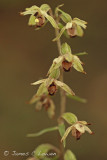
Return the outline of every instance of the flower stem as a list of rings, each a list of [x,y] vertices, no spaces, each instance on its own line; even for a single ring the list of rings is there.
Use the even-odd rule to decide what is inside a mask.
[[[60,89],[60,110],[59,121],[58,119],[59,126],[62,122],[63,124],[63,119],[60,119],[61,115],[65,112],[66,108],[66,95],[64,90]],[[60,141],[60,145],[61,157],[60,156],[61,160],[65,159],[64,158],[64,148],[62,143]],[[61,42],[60,37],[57,41],[57,44],[59,55],[61,55]],[[63,72],[63,68],[61,68],[60,71],[60,78],[59,78],[62,83],[64,80]],[[56,27],[55,32],[56,37],[57,37],[59,33],[59,28],[58,30]],[[52,12],[52,10],[50,10],[50,14],[54,19],[54,16]],[[56,22],[58,25],[59,20],[60,19],[56,18]]]

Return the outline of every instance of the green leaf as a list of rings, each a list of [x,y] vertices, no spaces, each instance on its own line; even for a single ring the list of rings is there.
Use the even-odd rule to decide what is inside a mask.
[[[57,153],[55,154],[57,155],[52,158],[54,158],[58,157],[60,153],[59,149],[54,146],[50,144],[43,144],[39,145],[36,149],[34,153],[34,157],[36,158],[43,159],[50,157],[45,155],[49,153],[49,151],[53,151],[53,153]],[[55,151],[56,152],[54,152],[54,151]]]
[[[60,16],[62,20],[66,23],[71,22],[72,18],[71,17],[68,13],[66,13],[60,9],[58,7],[58,11],[59,11],[63,14]]]
[[[64,160],[76,160],[76,158],[73,152],[69,150],[67,150],[64,156]]]
[[[87,22],[79,19],[78,18],[74,18],[72,22],[73,22],[82,27],[85,29],[86,29],[87,25],[86,27]]]
[[[64,27],[63,27],[57,37],[52,40],[55,41],[56,41],[60,39],[60,38],[64,32],[66,28]]]
[[[74,96],[67,94],[66,94],[68,97],[74,100],[82,103],[86,103],[88,101],[86,99],[78,97],[79,96]]]
[[[46,158],[46,153],[47,155],[50,150],[54,150],[57,151],[56,147],[52,146],[54,145],[48,144],[41,144],[43,145],[39,145],[36,149],[34,153],[34,157],[37,158],[41,159]]]
[[[78,57],[74,55],[73,56],[73,63],[72,63],[74,68],[78,71],[84,73],[85,73],[83,68],[82,63]]]
[[[71,53],[71,48],[67,43],[63,43],[61,47],[61,52],[63,55],[69,53]]]
[[[48,4],[45,4],[41,5],[40,9],[43,11],[47,12],[51,9],[49,5]]]
[[[72,124],[76,123],[78,120],[75,114],[68,112],[67,112],[63,114],[62,117],[67,123]]]
[[[58,29],[58,26],[56,22],[53,18],[53,17],[49,15],[44,11],[40,12],[44,15],[51,24],[53,27]]]
[[[78,24],[76,28],[77,34],[77,36],[82,37],[84,34],[84,32],[82,28],[81,28]]]
[[[35,18],[34,14],[33,16],[32,14],[29,19],[28,25],[32,26],[35,25],[36,25]]]
[[[72,126],[68,127],[63,136],[61,140],[61,142],[64,142],[66,139],[68,135],[72,130]]]
[[[83,52],[75,54],[77,56],[89,55],[88,54],[87,52]]]
[[[62,137],[63,137],[65,132],[65,127],[64,123],[60,124],[59,123],[58,130],[59,128],[59,132],[61,136]],[[64,149],[66,145],[66,140],[63,141]]]
[[[27,137],[37,137],[42,135],[48,132],[51,132],[59,129],[58,128],[56,125],[55,127],[47,128],[37,133],[28,134]]]
[[[32,85],[37,85],[42,83],[46,81],[46,79],[42,79],[42,80],[37,81],[33,83],[30,84]]]
[[[71,89],[69,86],[62,82],[57,80],[55,80],[55,83],[61,88],[67,92],[68,94],[75,95],[75,94]]]

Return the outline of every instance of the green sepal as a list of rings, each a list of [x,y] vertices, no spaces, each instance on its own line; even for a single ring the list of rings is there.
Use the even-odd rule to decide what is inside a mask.
[[[58,29],[58,26],[56,22],[52,16],[48,15],[45,11],[41,11],[42,15],[44,15],[51,24],[53,27]]]
[[[74,95],[76,94],[71,90],[71,88],[69,86],[62,82],[57,80],[55,80],[56,85],[63,89],[63,90],[69,94]]]
[[[61,116],[65,121],[71,125],[77,122],[78,120],[75,114],[68,112],[65,113]]]
[[[40,8],[41,10],[47,12],[51,9],[49,5],[47,4],[42,4]]]
[[[62,14],[60,16],[62,20],[66,23],[71,22],[72,18],[71,17],[68,13],[66,13],[60,9],[58,7],[58,12],[59,10]]]
[[[61,47],[61,51],[62,55],[69,53],[72,53],[71,50],[70,46],[66,43],[63,43]]]
[[[73,63],[72,61],[73,66],[76,70],[85,74],[86,74],[86,73],[83,68],[82,64],[83,64],[80,60],[76,55],[73,55]]]

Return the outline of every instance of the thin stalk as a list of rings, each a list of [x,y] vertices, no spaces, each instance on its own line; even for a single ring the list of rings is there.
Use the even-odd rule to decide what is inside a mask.
[[[66,95],[64,90],[60,89],[60,116],[59,117],[61,117],[61,115],[65,112],[66,108]],[[64,155],[64,148],[62,143],[60,141],[60,146],[61,156],[61,160],[63,160],[64,156],[63,153]],[[59,55],[61,55],[61,42],[60,38],[57,40],[57,44]],[[63,72],[63,68],[61,68],[60,71],[60,78],[59,78],[62,83],[64,80]],[[58,30],[56,27],[55,32],[56,37],[57,37],[59,33],[59,28]],[[52,10],[50,10],[50,14],[54,19],[54,14],[53,16]],[[58,121],[59,124],[63,123],[63,120],[62,119]],[[59,21],[56,17],[56,22],[58,25],[58,21]]]

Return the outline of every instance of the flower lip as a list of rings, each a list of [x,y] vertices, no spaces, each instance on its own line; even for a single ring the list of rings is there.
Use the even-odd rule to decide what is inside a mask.
[[[51,96],[55,94],[57,89],[56,85],[53,81],[52,83],[48,88],[48,92],[50,96],[51,94]]]
[[[43,26],[45,22],[45,19],[41,14],[40,15],[37,11],[34,16],[35,16],[38,21],[37,23],[36,21],[36,27],[42,27]]]
[[[62,66],[65,72],[69,72],[70,71],[72,66],[72,62],[67,62],[69,61],[65,60],[62,62]]]
[[[67,31],[68,35],[72,38],[77,36],[76,29],[77,25],[75,24],[73,24],[72,27],[67,29]]]

